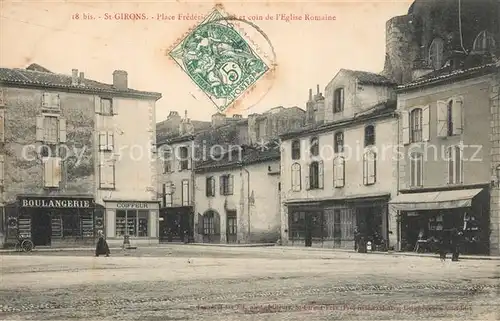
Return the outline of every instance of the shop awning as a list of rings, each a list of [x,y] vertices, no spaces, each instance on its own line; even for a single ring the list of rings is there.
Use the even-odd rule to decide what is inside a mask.
[[[457,190],[433,192],[401,194],[392,199],[389,203],[394,209],[403,211],[424,210],[447,209],[470,207],[474,197],[482,191],[482,189],[466,189],[462,190]]]

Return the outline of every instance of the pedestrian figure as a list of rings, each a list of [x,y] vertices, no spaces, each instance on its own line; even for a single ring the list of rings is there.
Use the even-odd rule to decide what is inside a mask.
[[[109,257],[110,253],[109,247],[105,239],[104,234],[102,230],[99,230],[98,232],[98,236],[99,238],[97,243],[96,248],[95,256],[97,257],[100,255],[104,255],[107,257]]]
[[[359,243],[358,245],[360,236],[358,230],[358,229],[356,226],[354,229],[354,250],[357,251],[358,249]]]
[[[452,261],[458,261],[459,255],[459,250],[461,237],[462,233],[460,232],[455,228],[454,228],[451,233],[450,243],[451,247],[452,257]]]
[[[443,231],[443,234],[441,239],[439,243],[439,252],[441,262],[446,260],[446,256],[450,245],[449,239],[446,232]]]

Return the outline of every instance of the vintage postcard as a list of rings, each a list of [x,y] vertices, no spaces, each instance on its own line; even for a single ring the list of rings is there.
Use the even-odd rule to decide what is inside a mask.
[[[0,319],[5,320],[323,320],[500,320],[500,2],[496,0],[402,0],[230,1],[0,0]]]

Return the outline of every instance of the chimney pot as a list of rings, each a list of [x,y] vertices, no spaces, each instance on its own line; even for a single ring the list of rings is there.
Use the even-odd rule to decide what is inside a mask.
[[[120,70],[115,70],[113,73],[113,87],[119,90],[127,90],[128,88],[128,75],[126,71]]]
[[[312,98],[312,89],[309,89],[309,99],[311,102]]]
[[[72,80],[71,84],[74,86],[78,85],[78,69],[72,69],[72,77],[71,81]]]
[[[80,72],[79,75],[79,84],[81,85],[85,85],[84,82],[84,72]]]
[[[317,85],[317,92],[318,96],[320,92],[320,88],[318,83]]]

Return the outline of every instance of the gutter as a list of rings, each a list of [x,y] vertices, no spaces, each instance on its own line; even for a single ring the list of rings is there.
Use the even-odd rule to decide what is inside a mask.
[[[250,220],[251,219],[250,210],[251,206],[250,201],[250,172],[242,165],[241,164],[241,169],[245,171],[247,174],[247,212],[248,228],[248,232],[247,230],[248,236],[248,243],[251,243],[251,239],[250,235],[251,231]]]

